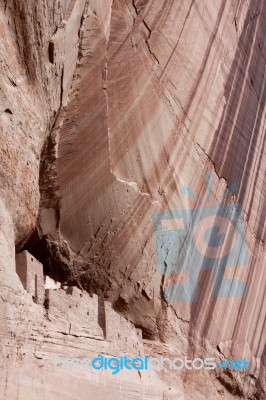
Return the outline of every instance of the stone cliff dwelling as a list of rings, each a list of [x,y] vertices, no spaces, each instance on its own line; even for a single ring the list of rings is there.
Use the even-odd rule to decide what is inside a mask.
[[[31,254],[26,249],[16,255],[16,271],[20,279],[24,289],[31,295],[33,302],[43,307],[45,317],[51,321],[55,318],[57,320],[64,321],[67,334],[76,334],[80,335],[81,324],[84,329],[89,331],[104,340],[109,340],[113,337],[114,331],[117,330],[117,337],[120,338],[126,336],[126,329],[120,330],[121,326],[133,326],[129,322],[119,316],[119,314],[115,313],[110,304],[96,295],[90,295],[86,292],[82,291],[76,287],[67,286],[55,281],[43,272],[43,265]],[[138,340],[142,340],[142,330],[134,327]],[[138,347],[134,345],[135,350]],[[112,327],[116,325],[116,329]]]
[[[57,307],[62,311],[61,316],[65,311],[65,317],[69,312],[69,310],[77,311],[76,308],[80,308],[81,298],[85,299],[84,303],[86,307],[86,302],[92,298],[86,293],[82,293],[79,289],[66,286],[67,285],[61,287],[61,283],[54,280],[47,275],[44,275],[43,266],[35,257],[26,250],[24,250],[16,255],[16,271],[24,288],[32,297],[33,302],[42,306],[47,310],[46,315],[49,318],[49,312],[47,311],[53,307]],[[97,320],[99,325],[102,329],[104,337],[106,337],[106,328],[105,305],[104,301],[99,298],[98,301],[98,307],[94,308],[98,310]],[[91,312],[89,309],[86,314],[86,315],[91,317]],[[69,323],[71,327],[71,322],[69,322]]]
[[[43,266],[36,258],[31,255],[28,251],[25,250],[20,253],[16,255],[16,271],[20,279],[25,290],[32,295],[33,301],[38,304],[44,304],[45,294],[45,286],[43,270]]]
[[[0,0],[0,363],[0,400],[211,400],[266,400],[266,395],[266,134],[266,0]],[[221,368],[213,371],[159,371],[151,375],[138,371],[134,374],[96,375],[54,368],[52,359],[58,353],[67,358],[97,357],[104,353],[112,357],[145,355],[170,357],[214,357],[218,361],[246,359],[250,364],[250,371],[225,371]],[[239,252],[225,253],[221,258],[216,245],[225,238],[226,229],[219,235],[215,225],[224,215],[219,204],[226,205],[224,194],[230,192],[226,213],[234,203],[241,205],[239,240]],[[157,230],[154,215],[166,215],[165,223]],[[213,256],[206,257],[206,243],[213,237]],[[242,292],[231,282],[244,282],[248,289]],[[205,214],[205,229],[193,230]],[[222,285],[225,280],[233,293],[231,298]],[[211,176],[206,186],[205,175]],[[172,217],[178,217],[174,227]]]

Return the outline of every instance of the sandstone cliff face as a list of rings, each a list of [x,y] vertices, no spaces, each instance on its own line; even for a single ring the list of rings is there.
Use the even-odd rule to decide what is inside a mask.
[[[170,386],[177,391],[174,398],[198,399],[264,398],[265,394],[265,182],[265,62],[266,1],[238,1],[106,0],[2,1],[1,6],[1,95],[0,99],[1,141],[0,254],[3,327],[1,331],[5,378],[1,383],[4,398],[33,398],[37,395],[59,399],[61,390],[51,388],[59,377],[71,395],[77,398],[105,398],[112,387],[117,398],[130,398],[132,380],[136,381],[136,398],[163,398],[163,392]],[[226,271],[228,279],[239,278],[249,288],[245,297],[214,297],[213,277],[209,270],[200,274],[201,288],[198,302],[168,302],[163,293],[168,284],[170,244],[162,242],[165,270],[160,269],[160,257],[154,219],[158,213],[195,208],[198,212],[209,205],[216,207],[223,195],[235,183],[240,187],[223,202],[242,204],[243,242],[247,247],[247,256],[238,269]],[[142,353],[163,354],[214,355],[221,358],[250,359],[252,369],[247,374],[199,373],[158,375],[155,389],[153,376],[148,384],[143,377],[126,377],[122,384],[105,377],[106,391],[93,376],[91,386],[80,389],[77,381],[85,385],[85,377],[68,371],[51,371],[50,355],[60,351],[67,356],[76,356],[75,348],[113,354],[126,353],[131,348],[124,339],[140,328],[144,339],[136,339]],[[91,334],[84,334],[84,326],[77,320],[74,335],[64,327],[66,322],[60,313],[50,319],[25,293],[15,272],[15,245],[17,252],[26,247],[44,264],[45,272],[60,281],[104,298],[117,317],[130,321],[118,347],[113,346],[114,338],[99,337],[99,327],[96,322]],[[212,186],[204,186],[205,173],[212,173]],[[21,372],[11,391],[11,384],[17,367]],[[200,261],[191,255],[191,262],[196,262],[195,268],[204,269]],[[38,377],[31,372],[32,367],[40,367]]]

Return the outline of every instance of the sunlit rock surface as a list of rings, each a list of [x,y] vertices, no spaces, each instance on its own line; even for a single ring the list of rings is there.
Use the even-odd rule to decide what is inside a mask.
[[[265,398],[265,264],[265,97],[265,66],[266,2],[257,0],[241,1],[84,0],[28,1],[2,0],[0,20],[1,44],[0,116],[1,160],[0,202],[1,332],[2,369],[0,385],[3,399],[54,398],[105,398],[197,399]],[[219,359],[248,359],[250,372],[199,372],[123,375],[122,383],[108,376],[101,379],[55,369],[52,363],[53,355],[60,352],[66,357],[82,356],[88,351],[117,355],[140,351],[144,354],[172,356],[186,355],[190,357],[213,356]],[[207,269],[204,258],[199,258],[194,246],[201,249],[201,231],[194,231],[194,224],[211,208],[212,221],[218,221],[223,209],[232,210],[235,204],[241,204],[238,249],[225,263],[223,274],[215,273],[215,263]],[[15,251],[26,248],[44,264],[45,274],[69,287],[76,286],[73,292],[59,296],[61,306],[50,304],[50,312],[38,305],[24,291],[15,270]],[[63,308],[76,302],[77,290],[86,290],[96,298],[82,293],[93,309],[105,300],[113,314],[105,328],[94,317],[90,334],[81,308],[74,316]],[[173,219],[193,209],[190,237],[185,238],[179,258],[171,258],[174,243],[179,246],[178,237],[168,235]],[[125,322],[118,348],[114,337],[105,334],[117,317]],[[191,297],[181,303],[179,289],[187,282],[191,270],[195,281],[185,294]],[[246,294],[236,296],[234,280],[246,286]],[[161,236],[155,220],[166,215]],[[231,231],[227,244],[228,248],[237,240]],[[222,250],[217,250],[218,258],[222,258]],[[72,331],[68,328],[73,316]]]

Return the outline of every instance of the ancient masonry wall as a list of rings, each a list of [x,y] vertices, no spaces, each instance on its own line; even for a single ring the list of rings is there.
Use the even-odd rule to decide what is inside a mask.
[[[43,265],[34,257],[30,253],[26,251],[22,251],[22,252],[16,255],[16,271],[20,279],[25,290],[31,294],[34,302],[43,305],[45,297],[44,279],[43,270]]]
[[[70,287],[64,286],[60,289],[55,282],[54,289],[45,289],[45,278],[43,272],[43,265],[27,251],[23,251],[16,256],[16,269],[25,290],[31,294],[34,302],[44,307],[46,311],[45,314],[48,319],[55,322],[63,334],[76,336],[94,338],[112,343],[112,348],[114,352],[119,349],[123,348],[127,348],[128,354],[143,353],[142,332],[122,316],[115,312],[110,304],[94,294],[92,296],[76,287]]]

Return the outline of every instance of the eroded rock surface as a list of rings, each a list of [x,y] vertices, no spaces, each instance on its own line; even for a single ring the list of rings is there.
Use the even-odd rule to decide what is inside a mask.
[[[124,330],[117,353],[128,351],[127,336],[135,329],[141,329],[144,341],[138,344],[151,354],[214,355],[221,358],[248,359],[251,364],[250,372],[239,374],[219,372],[203,376],[199,373],[160,375],[159,387],[148,398],[171,398],[168,387],[177,392],[174,398],[199,399],[264,398],[265,394],[265,187],[265,60],[266,2],[261,0],[238,1],[106,0],[2,1],[0,21],[1,38],[0,147],[2,161],[0,186],[2,318],[2,345],[6,375],[3,398],[32,398],[41,392],[44,398],[61,398],[58,389],[51,389],[59,375],[44,363],[52,352],[62,352],[67,356],[68,347],[94,348],[96,353],[103,351],[98,341],[100,328],[97,323],[90,338],[82,322],[75,320],[72,335],[67,322],[72,316],[54,310],[52,319],[24,293],[15,269],[14,253],[26,246],[44,265],[45,273],[65,284],[77,287],[108,301],[113,313],[133,325]],[[167,301],[163,293],[167,285],[168,260],[165,256],[165,270],[160,269],[153,216],[161,213],[194,208],[199,215],[203,207],[242,204],[243,242],[247,247],[247,256],[240,268],[225,271],[227,279],[241,279],[249,289],[245,297],[215,297],[212,271],[202,271],[199,276],[200,290],[198,301],[184,303]],[[106,395],[99,382],[82,392],[75,388],[85,378],[65,371],[60,378],[74,396],[87,399],[85,392],[100,399]],[[20,375],[13,388],[9,389],[17,360],[21,360]],[[102,336],[105,351],[112,353],[114,339]],[[32,358],[35,347],[41,349],[41,344],[46,348],[44,356]],[[212,186],[205,188],[204,175],[212,172]],[[136,398],[143,398],[142,376],[136,392]],[[222,199],[223,193],[236,184],[240,190],[231,191],[226,199]],[[33,366],[46,371],[37,378],[31,371]],[[26,380],[36,383],[36,387],[25,392]],[[130,378],[125,377],[124,388],[130,392]],[[107,389],[117,384],[108,378],[105,382]],[[164,254],[169,254],[168,244],[163,242]],[[62,293],[61,303],[66,305],[67,301]],[[199,260],[197,268],[204,269]]]

